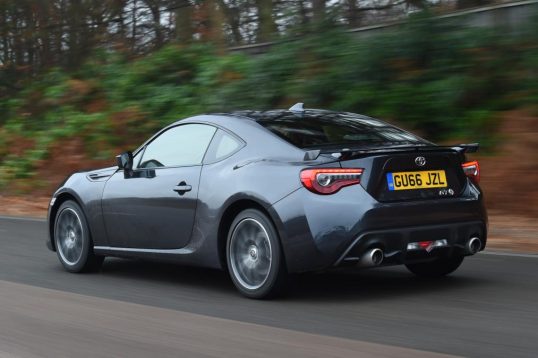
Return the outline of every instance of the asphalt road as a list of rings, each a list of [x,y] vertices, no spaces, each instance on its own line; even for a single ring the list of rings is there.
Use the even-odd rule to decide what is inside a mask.
[[[217,271],[118,259],[107,259],[100,273],[74,275],[64,271],[54,254],[44,247],[45,223],[41,221],[0,218],[0,357],[124,357],[165,356],[188,357],[293,357],[308,356],[331,357],[411,357],[449,355],[484,357],[538,357],[538,256],[517,256],[482,253],[465,261],[459,271],[450,277],[436,281],[420,280],[408,273],[403,267],[376,269],[353,273],[308,274],[296,277],[288,297],[270,301],[254,301],[240,297],[225,274]]]

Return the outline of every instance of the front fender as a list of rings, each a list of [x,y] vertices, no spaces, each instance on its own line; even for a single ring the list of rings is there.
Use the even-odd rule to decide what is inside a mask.
[[[101,200],[103,191],[106,181],[89,181],[87,172],[71,174],[64,182],[54,193],[49,204],[47,219],[48,223],[48,234],[47,247],[55,252],[53,235],[54,225],[57,212],[62,203],[68,200],[73,200],[80,206],[87,220],[91,237],[93,241],[94,245],[108,245],[108,242],[103,220],[101,206]]]

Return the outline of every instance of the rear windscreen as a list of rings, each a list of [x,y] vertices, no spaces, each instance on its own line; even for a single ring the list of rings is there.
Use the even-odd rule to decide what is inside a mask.
[[[344,146],[361,147],[371,147],[386,145],[413,144],[426,144],[424,140],[408,132],[380,121],[367,117],[345,113],[311,114],[296,115],[288,113],[276,116],[259,117],[256,121],[275,134],[294,145],[300,148],[340,147]]]

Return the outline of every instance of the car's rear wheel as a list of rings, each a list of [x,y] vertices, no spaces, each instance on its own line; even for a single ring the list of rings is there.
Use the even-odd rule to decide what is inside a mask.
[[[70,272],[84,272],[97,270],[101,267],[104,257],[95,255],[93,251],[93,246],[87,222],[83,212],[79,205],[75,201],[68,200],[62,204],[58,210],[55,220],[54,231],[54,240],[58,257],[65,269]]]
[[[228,270],[235,285],[242,294],[250,298],[269,298],[281,293],[286,284],[287,276],[283,254],[277,232],[269,218],[259,210],[253,209],[247,209],[238,214],[230,227],[227,242],[226,253]]]
[[[451,255],[453,256],[441,257],[433,261],[421,263],[411,264],[406,264],[406,266],[410,271],[418,276],[423,277],[432,278],[444,276],[449,274],[455,271],[462,264],[464,257],[463,255]]]

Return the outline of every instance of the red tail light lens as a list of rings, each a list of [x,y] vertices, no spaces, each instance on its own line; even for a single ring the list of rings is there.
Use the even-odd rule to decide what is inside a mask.
[[[306,169],[301,172],[300,178],[303,185],[312,192],[319,194],[332,194],[338,192],[342,187],[359,184],[363,169],[346,169],[324,168],[322,169]]]
[[[478,161],[473,161],[471,162],[463,163],[462,166],[464,172],[466,176],[470,178],[475,184],[478,184],[480,180],[480,170]]]

